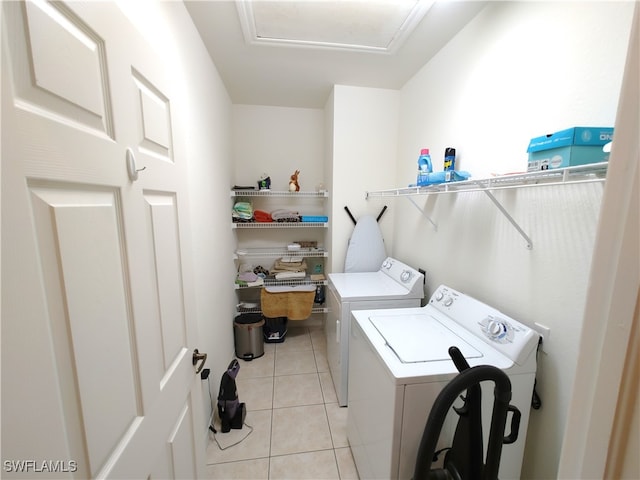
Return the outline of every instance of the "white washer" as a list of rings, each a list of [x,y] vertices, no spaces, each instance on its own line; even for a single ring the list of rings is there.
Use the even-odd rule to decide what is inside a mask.
[[[457,346],[472,367],[476,365],[493,365],[506,372],[512,384],[512,404],[521,411],[521,422],[516,443],[503,445],[499,479],[519,479],[520,475],[536,370],[536,353],[539,336],[536,332],[483,303],[445,286],[440,286],[425,307],[416,308],[377,310],[364,310],[353,312],[349,357],[349,390],[347,435],[360,478],[375,479],[410,479],[414,472],[417,452],[431,407],[442,388],[459,373],[448,355],[449,346]],[[485,437],[485,454],[493,401],[493,384],[483,384],[483,433]],[[458,417],[452,411],[442,429],[438,448],[450,446]]]
[[[421,300],[424,296],[422,274],[398,260],[388,257],[376,272],[329,273],[328,294],[329,311],[325,325],[327,342],[327,357],[334,385],[340,406],[347,406],[348,394],[348,384],[349,336],[352,311],[360,309],[385,309],[399,307],[419,307]]]

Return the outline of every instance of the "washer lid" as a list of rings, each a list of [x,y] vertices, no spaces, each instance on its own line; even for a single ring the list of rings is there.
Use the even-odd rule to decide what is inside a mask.
[[[402,363],[435,362],[435,361],[452,360],[447,350],[452,346],[457,346],[466,359],[483,357],[481,353],[443,324],[433,315],[417,313],[417,314],[393,315],[389,316],[379,315],[369,317],[370,321]]]
[[[358,300],[387,300],[423,298],[402,285],[380,271],[375,272],[335,273],[329,273],[329,278],[330,284],[334,286],[341,300],[355,301]]]

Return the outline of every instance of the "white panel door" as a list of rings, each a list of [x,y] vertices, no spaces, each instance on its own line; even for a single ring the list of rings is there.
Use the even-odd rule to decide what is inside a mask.
[[[113,2],[54,3],[33,1],[2,3],[2,478],[197,478],[203,475],[204,449],[201,381],[192,362],[196,338],[188,239],[185,159],[174,150],[171,66],[160,62]],[[126,158],[134,158],[138,179],[130,180]]]

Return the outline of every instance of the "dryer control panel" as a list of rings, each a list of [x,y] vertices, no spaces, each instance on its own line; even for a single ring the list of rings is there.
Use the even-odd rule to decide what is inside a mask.
[[[478,300],[444,285],[440,285],[431,298],[429,303],[445,315],[471,332],[517,363],[522,364],[535,349],[538,343],[539,336],[537,332]]]
[[[423,284],[423,274],[409,266],[398,260],[390,257],[386,257],[379,270],[398,283],[404,286],[411,291],[415,289],[421,289]]]

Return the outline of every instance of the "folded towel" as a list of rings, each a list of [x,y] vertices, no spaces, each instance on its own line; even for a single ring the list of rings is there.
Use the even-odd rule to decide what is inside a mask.
[[[262,277],[256,276],[257,277],[254,281],[250,281],[239,279],[241,278],[236,278],[236,279],[235,283],[240,286],[243,287],[253,287],[260,286],[264,285],[264,280]]]
[[[284,291],[273,293],[269,292],[267,288],[261,289],[261,307],[263,315],[268,318],[286,317],[290,320],[303,320],[309,317],[312,312],[315,293],[315,288],[311,291],[305,291],[301,289],[298,291]],[[293,289],[296,287],[288,287]]]
[[[280,272],[275,274],[276,281],[277,280],[298,279],[305,278],[306,276],[306,272],[302,271],[304,272]]]
[[[246,282],[252,282],[256,281],[258,277],[256,273],[250,272],[242,272],[238,274],[238,280]]]
[[[241,201],[235,203],[233,208],[232,215],[233,220],[242,220],[247,221],[253,219],[253,208],[251,202],[245,202]]]
[[[283,209],[277,209],[273,211],[272,210],[271,215],[274,221],[285,222],[299,222],[300,218],[299,213],[294,211]]]
[[[300,257],[294,257],[288,256],[290,257],[284,257],[280,258],[280,262],[290,264],[301,263],[301,261]]]
[[[273,218],[272,218],[270,213],[260,210],[255,210],[253,216],[254,214],[254,219],[258,222],[273,222]]]
[[[273,269],[272,267],[271,272],[275,274],[282,272],[306,272],[307,267],[307,263],[304,259],[295,261],[283,261],[283,259],[279,259],[274,262]]]
[[[299,257],[296,258],[292,257],[284,257],[277,259],[274,263],[275,268],[298,268],[302,267],[303,268],[307,266],[303,258]]]

